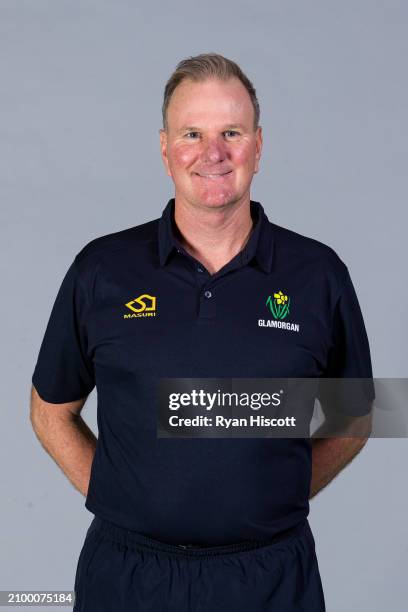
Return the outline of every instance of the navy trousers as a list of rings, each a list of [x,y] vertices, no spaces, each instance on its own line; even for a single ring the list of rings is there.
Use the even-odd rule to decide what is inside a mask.
[[[74,612],[298,612],[325,612],[325,602],[315,549],[314,538],[307,520],[267,542],[247,542],[227,546],[205,547],[193,547],[163,543],[95,517],[88,530],[78,561],[75,579],[75,599]]]

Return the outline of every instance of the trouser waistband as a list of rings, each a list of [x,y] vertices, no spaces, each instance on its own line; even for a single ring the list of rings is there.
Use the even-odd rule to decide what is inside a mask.
[[[213,557],[219,555],[224,555],[256,549],[286,540],[303,532],[308,529],[308,524],[307,519],[293,527],[280,532],[274,536],[266,539],[255,539],[247,540],[233,544],[217,546],[209,546],[178,544],[171,544],[159,541],[132,530],[127,529],[95,516],[90,526],[89,530],[98,530],[110,539],[119,544],[140,549],[165,552],[181,556],[196,557]]]

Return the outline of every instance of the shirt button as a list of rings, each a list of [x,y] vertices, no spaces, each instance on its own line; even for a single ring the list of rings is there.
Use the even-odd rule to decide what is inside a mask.
[[[204,270],[200,267],[197,267],[197,271],[200,273],[204,272],[202,271]]]
[[[207,290],[204,294],[207,299],[208,297],[208,299],[212,297],[212,292]]]

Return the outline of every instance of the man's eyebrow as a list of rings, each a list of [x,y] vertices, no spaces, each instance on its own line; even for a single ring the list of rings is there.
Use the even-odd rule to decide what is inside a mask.
[[[228,124],[224,126],[223,125],[223,130],[241,129],[244,130],[245,128],[242,124],[238,123],[234,124]],[[178,131],[179,133],[187,131],[200,131],[200,128],[195,126],[182,126]]]

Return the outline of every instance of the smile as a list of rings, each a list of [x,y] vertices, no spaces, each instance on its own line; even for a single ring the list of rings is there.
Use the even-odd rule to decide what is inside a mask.
[[[232,171],[232,170],[225,173],[219,174],[205,174],[195,173],[196,175],[202,177],[200,178],[218,179],[227,175],[231,173]]]

